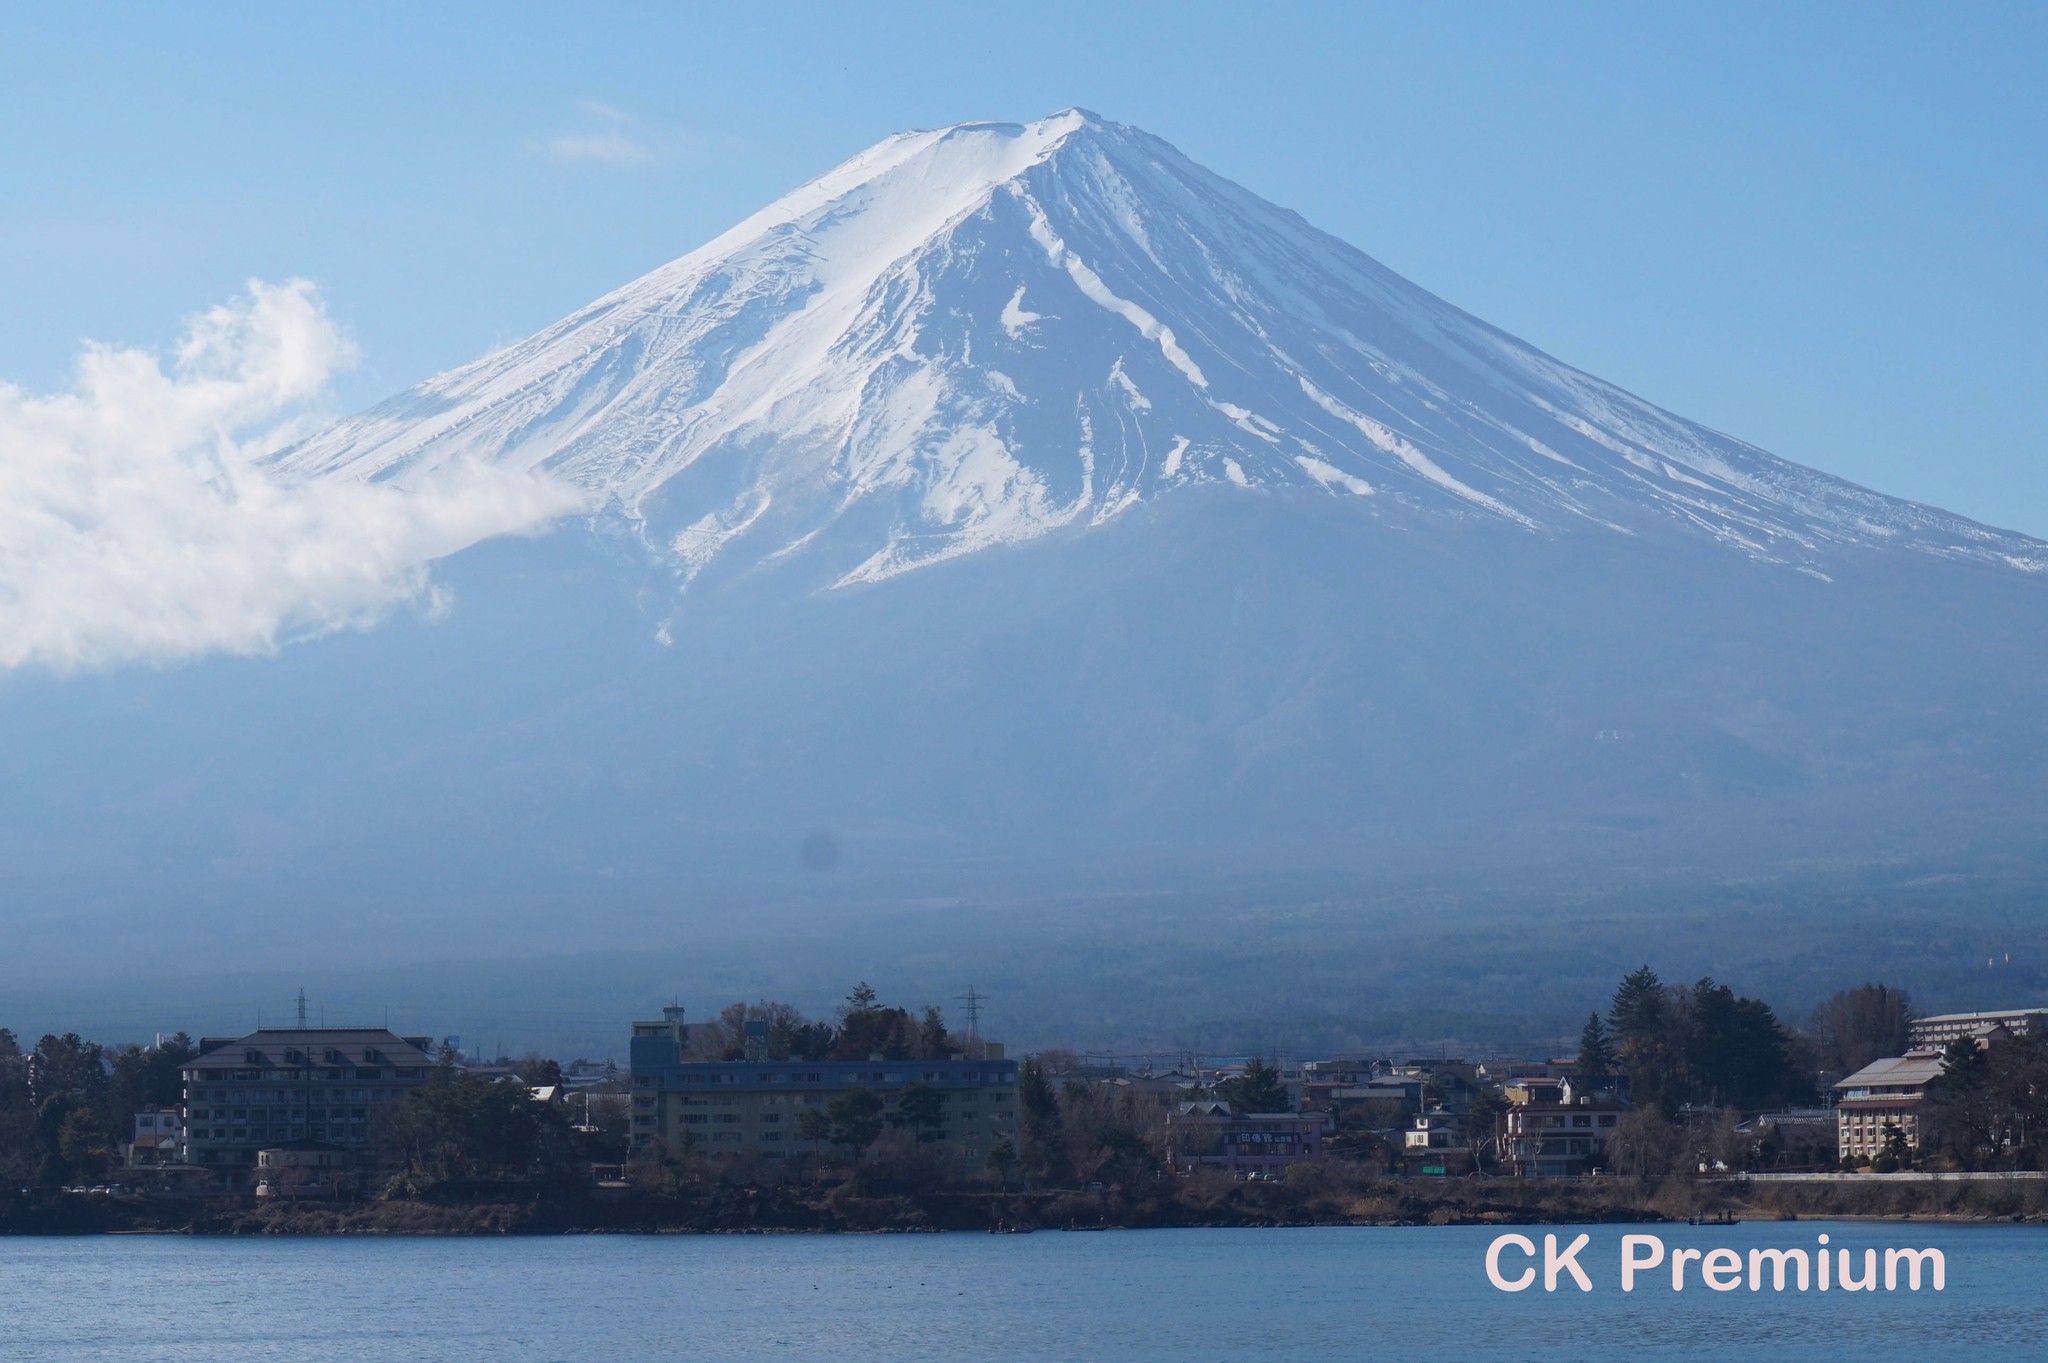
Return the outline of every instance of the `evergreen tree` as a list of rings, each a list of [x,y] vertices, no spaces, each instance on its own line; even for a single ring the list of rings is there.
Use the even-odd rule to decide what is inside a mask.
[[[72,1108],[61,1123],[57,1133],[57,1144],[65,1162],[77,1177],[84,1179],[97,1179],[105,1176],[109,1157],[109,1144],[106,1126],[95,1113],[81,1105]]]
[[[827,1138],[832,1144],[842,1147],[857,1164],[861,1154],[880,1136],[884,1124],[885,1104],[879,1096],[868,1090],[856,1089],[834,1096],[825,1111],[828,1126]]]
[[[890,1126],[910,1130],[919,1143],[933,1143],[943,1139],[946,1092],[921,1083],[912,1083],[898,1093],[894,1112],[889,1121]]]
[[[917,1030],[918,1053],[916,1059],[943,1060],[948,1058],[955,1048],[939,1007],[932,1005],[925,1008]]]
[[[399,1144],[415,1173],[438,1179],[521,1178],[558,1169],[568,1158],[567,1118],[554,1106],[533,1102],[525,1086],[467,1073],[447,1059],[430,1071],[424,1083],[408,1091],[390,1117],[390,1136]]]
[[[1668,1016],[1668,1000],[1661,980],[1647,964],[1628,975],[1620,982],[1612,998],[1607,1024],[1625,1059],[1630,1048],[1641,1050],[1661,1043]]]
[[[197,1051],[188,1035],[180,1032],[160,1045],[146,1048],[130,1044],[115,1048],[109,1055],[107,1113],[117,1145],[132,1129],[133,1114],[142,1108],[176,1108],[183,1094],[182,1068]]]
[[[1578,1054],[1577,1072],[1582,1077],[1606,1076],[1613,1074],[1613,1060],[1605,1027],[1599,1014],[1595,1012],[1590,1014],[1581,1035]]]
[[[1943,1050],[1943,1070],[1928,1084],[1921,1112],[1922,1147],[1937,1146],[1947,1152],[1964,1168],[1972,1168],[2001,1145],[2002,1128],[1996,1095],[1992,1055],[1970,1038],[1958,1037]]]
[[[1691,992],[1681,1092],[1686,1101],[1751,1109],[1777,1102],[1806,1101],[1812,1097],[1811,1082],[1793,1063],[1791,1039],[1779,1023],[1773,1010],[1762,1000],[1738,996],[1727,986],[1703,977]]]
[[[1017,1162],[1017,1151],[1014,1144],[1007,1135],[998,1135],[992,1143],[983,1167],[995,1177],[1007,1189],[1012,1170]]]
[[[786,1051],[790,1058],[805,1061],[820,1061],[829,1058],[833,1051],[836,1039],[835,1029],[827,1022],[804,1022],[790,1028],[786,1040]]]
[[[1244,1073],[1216,1085],[1215,1090],[1218,1097],[1231,1105],[1233,1111],[1241,1113],[1272,1113],[1292,1111],[1293,1104],[1277,1070],[1260,1057],[1254,1057],[1248,1063]]]
[[[1623,979],[1613,995],[1607,1022],[1613,1041],[1613,1060],[1617,1069],[1629,1080],[1631,1094],[1637,1105],[1668,1106],[1675,1102],[1670,1081],[1672,1012],[1669,996],[1657,974],[1646,964]]]
[[[39,1181],[46,1190],[52,1190],[73,1180],[77,1170],[65,1148],[64,1133],[73,1129],[74,1118],[90,1116],[89,1111],[70,1090],[60,1090],[47,1097],[36,1110],[35,1139],[39,1157]]]
[[[1022,1139],[1022,1160],[1027,1177],[1042,1185],[1063,1185],[1071,1181],[1071,1163],[1066,1148],[1066,1137],[1060,1101],[1042,1064],[1035,1059],[1027,1059],[1019,1065],[1020,1135]]]

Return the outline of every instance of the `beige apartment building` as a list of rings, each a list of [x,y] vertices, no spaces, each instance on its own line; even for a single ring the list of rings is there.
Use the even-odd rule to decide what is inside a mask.
[[[1919,1108],[1924,1099],[1927,1084],[1943,1071],[1943,1058],[1938,1048],[1919,1048],[1902,1056],[1878,1060],[1835,1084],[1837,1099],[1836,1111],[1839,1157],[1846,1162],[1865,1163],[1883,1153],[1889,1127],[1897,1127],[1909,1152],[1920,1149]]]
[[[1928,1049],[1938,1050],[1960,1037],[1984,1038],[1999,1030],[2012,1037],[2048,1033],[2048,1009],[2032,1008],[1936,1015],[1913,1020],[1909,1025],[1909,1048],[1913,1050]]]

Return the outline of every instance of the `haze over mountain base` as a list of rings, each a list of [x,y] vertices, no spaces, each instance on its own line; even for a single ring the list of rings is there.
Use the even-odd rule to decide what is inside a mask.
[[[1046,1040],[1130,1041],[1331,1019],[1443,1007],[1525,1030],[1572,1008],[1572,989],[1683,940],[1707,970],[1737,967],[1825,994],[1858,970],[1963,990],[1992,950],[2043,960],[2030,906],[2048,881],[2039,833],[2048,802],[2032,679],[2043,673],[2031,578],[1967,564],[1869,559],[1825,583],[1772,564],[1712,565],[1647,547],[1581,540],[1579,554],[1485,525],[1393,538],[1336,515],[1324,500],[1276,495],[1186,499],[1132,516],[1112,534],[1056,537],[853,593],[799,596],[758,578],[677,613],[627,545],[582,531],[481,546],[447,566],[454,613],[321,640],[269,659],[6,685],[0,730],[11,764],[0,885],[20,949],[2,970],[68,1010],[131,1006],[137,984],[173,1005],[166,978],[246,976],[245,995],[313,976],[372,1000],[421,961],[497,961],[432,972],[434,991],[527,1036],[512,1000],[560,988],[582,1038],[598,1001],[705,989],[831,997],[846,972],[1004,990],[1016,1026]]]
[[[2046,889],[2048,544],[1844,483],[1663,411],[1486,325],[1142,132],[1072,109],[1028,125],[974,124],[887,139],[688,254],[541,331],[263,459],[248,475],[278,515],[256,541],[290,564],[306,506],[345,531],[378,507],[374,545],[462,543],[572,507],[543,538],[488,539],[433,565],[439,610],[245,659],[55,678],[19,669],[0,683],[0,891],[16,983],[68,978],[80,1006],[137,980],[374,978],[424,962],[525,962],[432,970],[431,1007],[496,980],[498,1018],[552,979],[610,1020],[575,1014],[594,1039],[664,993],[832,997],[851,974],[1006,990],[1018,1032],[1042,1040],[1151,1041],[1237,1019],[1338,1018],[1477,1004],[1495,1023],[1443,1023],[1451,1039],[1582,1008],[1580,963],[1602,980],[1668,946],[1824,993],[1871,973],[1967,993],[1971,958],[2040,960],[2040,931],[2012,908]],[[338,626],[426,581],[403,553],[332,603],[323,587],[294,614],[214,600],[241,648],[299,617]],[[199,479],[226,525],[240,503]]]

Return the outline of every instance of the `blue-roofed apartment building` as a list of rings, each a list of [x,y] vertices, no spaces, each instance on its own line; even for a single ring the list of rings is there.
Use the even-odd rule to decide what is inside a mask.
[[[748,1023],[745,1059],[733,1061],[690,1060],[684,1009],[670,1006],[659,1021],[634,1022],[630,1046],[632,1148],[637,1152],[657,1143],[706,1155],[751,1156],[774,1164],[811,1150],[797,1135],[797,1123],[805,1110],[827,1108],[835,1096],[857,1090],[871,1091],[893,1110],[895,1096],[917,1084],[944,1095],[940,1143],[956,1151],[963,1169],[980,1169],[997,1137],[1007,1137],[1014,1148],[1018,1131],[1018,1067],[996,1043],[980,1042],[981,1058],[894,1060],[772,1060],[767,1057],[767,1025]]]

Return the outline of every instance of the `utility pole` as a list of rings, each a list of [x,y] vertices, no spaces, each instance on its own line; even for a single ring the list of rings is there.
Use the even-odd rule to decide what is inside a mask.
[[[296,1025],[298,1030],[305,1030],[307,1026],[307,1000],[302,987],[298,992],[296,1011]]]

